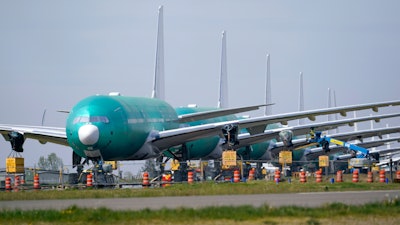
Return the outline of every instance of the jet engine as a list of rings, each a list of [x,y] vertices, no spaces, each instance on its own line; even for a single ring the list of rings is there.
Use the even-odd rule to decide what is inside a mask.
[[[11,144],[13,150],[17,152],[23,152],[23,144],[25,140],[24,135],[20,133],[14,131],[9,133],[8,134],[8,138]]]
[[[280,140],[284,143],[284,145],[286,148],[294,146],[293,145],[292,141],[293,137],[293,132],[290,130],[284,130],[280,132],[279,135]]]

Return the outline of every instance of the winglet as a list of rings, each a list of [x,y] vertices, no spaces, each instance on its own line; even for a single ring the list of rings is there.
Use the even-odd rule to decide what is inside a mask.
[[[165,80],[164,67],[164,49],[163,18],[163,6],[160,6],[158,12],[158,27],[157,42],[156,57],[155,72],[153,89],[152,94],[152,98],[157,98],[163,100],[165,100],[165,83],[164,78]]]
[[[218,108],[228,108],[228,89],[227,64],[226,45],[226,31],[222,31],[222,40],[221,59],[221,65],[220,78],[219,97],[218,104]]]

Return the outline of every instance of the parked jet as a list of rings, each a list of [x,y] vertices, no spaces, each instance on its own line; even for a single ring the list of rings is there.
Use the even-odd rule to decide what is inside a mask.
[[[156,157],[170,148],[180,145],[188,147],[201,149],[205,143],[200,140],[206,137],[210,137],[218,141],[223,127],[236,124],[240,129],[247,129],[250,135],[263,134],[267,125],[275,123],[287,124],[288,121],[306,118],[313,120],[316,116],[337,113],[345,116],[348,111],[371,109],[377,111],[379,107],[395,106],[400,105],[400,100],[383,102],[304,111],[237,120],[232,114],[260,108],[259,106],[245,107],[230,109],[224,109],[183,113],[173,107],[165,101],[155,98],[133,97],[124,96],[118,93],[113,93],[109,95],[96,95],[88,97],[78,102],[68,114],[65,128],[0,124],[0,132],[5,139],[11,143],[12,149],[19,152],[23,151],[23,143],[26,138],[35,139],[43,143],[50,142],[71,147],[73,151],[74,165],[83,158],[96,162],[104,160],[138,160]],[[199,124],[188,124],[193,121]],[[188,141],[191,146],[187,146]],[[198,142],[189,142],[199,140]]]

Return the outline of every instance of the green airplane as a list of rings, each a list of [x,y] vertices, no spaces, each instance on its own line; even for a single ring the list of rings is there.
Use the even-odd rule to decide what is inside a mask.
[[[88,97],[78,102],[69,112],[65,128],[53,127],[0,124],[0,132],[6,141],[10,142],[13,150],[22,152],[24,140],[28,138],[38,140],[42,143],[50,142],[71,147],[73,151],[73,164],[80,164],[81,158],[95,162],[100,162],[104,160],[139,160],[158,157],[170,149],[180,145],[190,149],[191,157],[195,158],[210,154],[214,149],[218,148],[224,127],[233,125],[237,126],[239,130],[246,129],[250,137],[263,134],[266,129],[267,125],[279,123],[285,124],[289,121],[304,118],[315,119],[316,116],[337,113],[344,115],[349,111],[369,109],[376,110],[380,107],[395,105],[400,105],[400,100],[376,103],[320,109],[251,118],[237,119],[234,114],[258,109],[263,105],[225,109],[194,109],[190,112],[188,108],[175,108],[165,101],[157,98],[131,97],[121,95],[115,92],[108,95],[96,95]]]

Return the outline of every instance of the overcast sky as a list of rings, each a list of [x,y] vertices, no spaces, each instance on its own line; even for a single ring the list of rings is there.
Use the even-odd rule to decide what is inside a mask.
[[[400,99],[400,69],[399,65],[400,39],[400,1],[237,1],[233,0],[209,1],[142,1],[0,1],[0,123],[40,125],[44,109],[47,109],[45,125],[63,127],[67,116],[55,110],[68,110],[82,98],[95,94],[106,94],[112,91],[118,91],[125,95],[150,97],[154,73],[158,6],[164,4],[166,98],[174,107],[195,103],[202,106],[216,106],[218,97],[218,83],[220,67],[221,31],[226,30],[227,38],[229,105],[233,107],[263,103],[267,53],[271,54],[271,70],[273,113],[291,112],[298,109],[298,86],[299,72],[304,72],[305,108],[311,109],[327,107],[327,88],[335,89],[338,106]],[[71,149],[52,144],[42,145],[35,141],[27,140],[24,155],[27,166],[33,166],[40,156],[55,152],[63,158],[65,164],[71,164]],[[10,152],[10,145],[2,139],[0,143],[0,168],[5,168],[5,159]],[[399,119],[391,119],[389,125],[400,125]],[[392,108],[381,112],[395,112]],[[262,115],[261,111],[252,115]],[[375,127],[385,126],[385,122]]]

